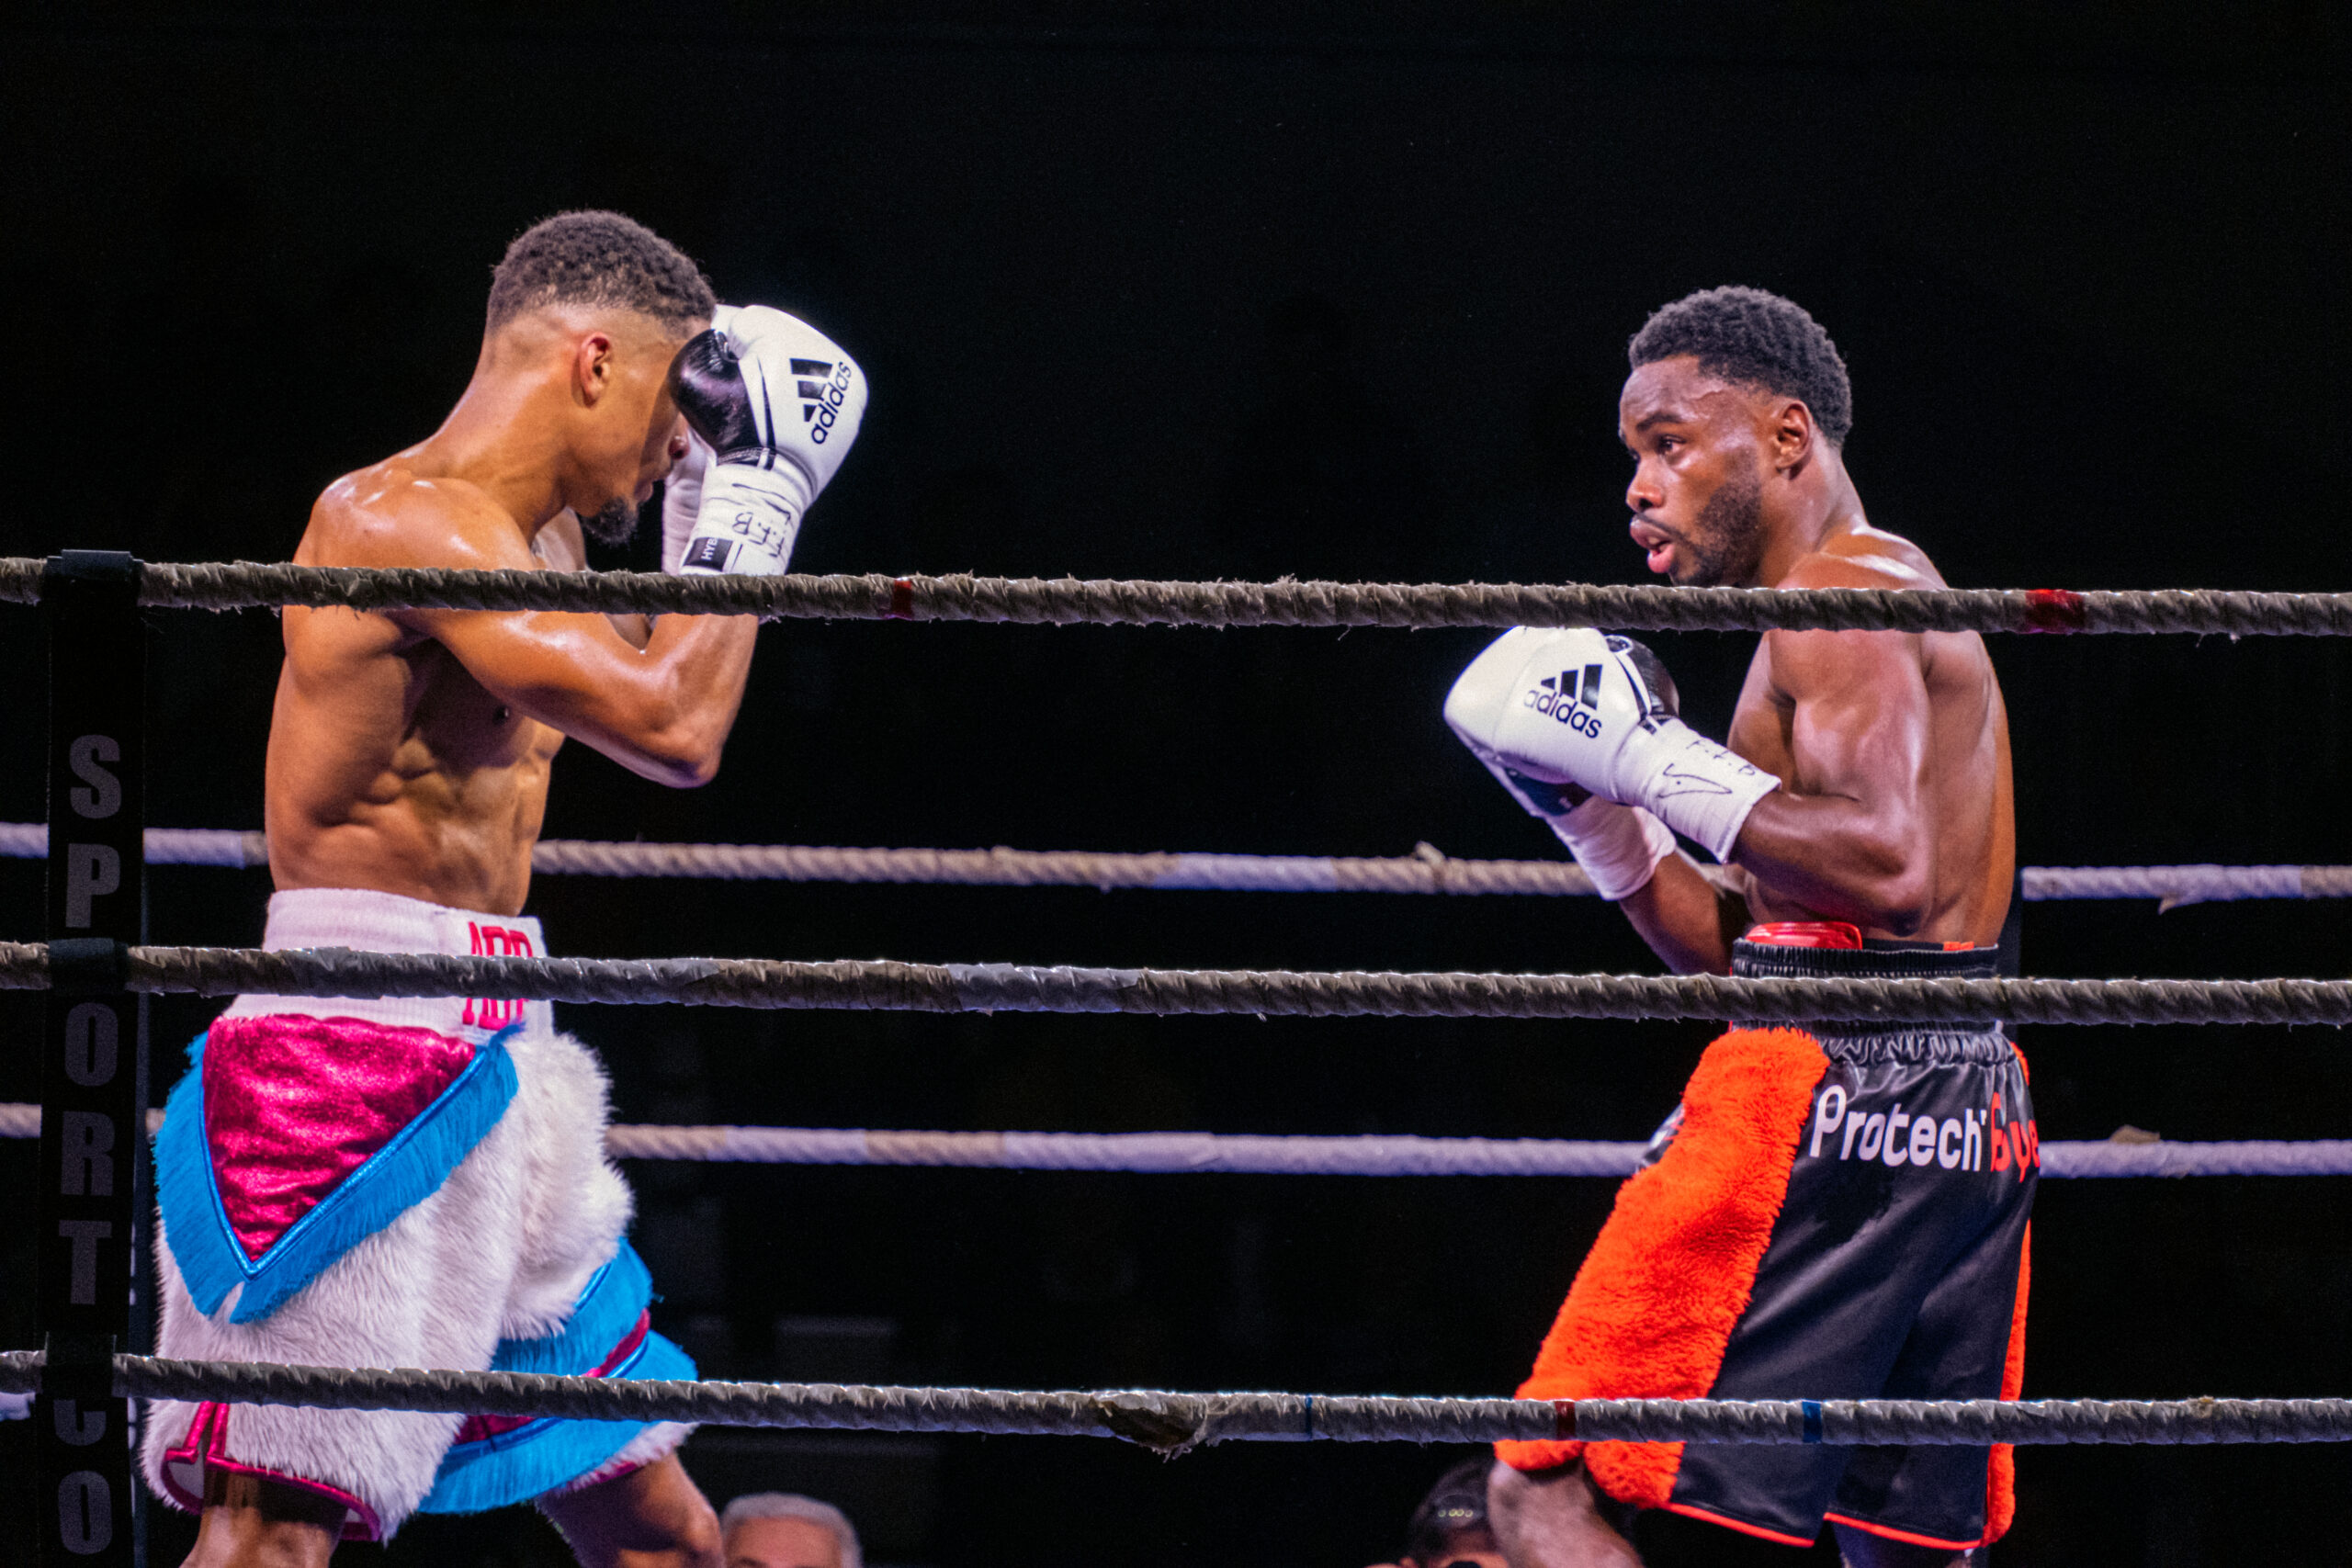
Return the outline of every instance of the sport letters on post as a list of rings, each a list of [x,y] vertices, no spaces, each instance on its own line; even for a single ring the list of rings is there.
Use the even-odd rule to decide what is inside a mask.
[[[38,1181],[39,1310],[48,1359],[35,1412],[43,1562],[130,1566],[139,1560],[129,1403],[112,1393],[111,1358],[118,1347],[133,1348],[132,1311],[148,1177],[143,1119],[147,1100],[146,1001],[124,988],[127,947],[143,940],[143,634],[137,604],[139,565],[130,555],[78,550],[49,559],[40,589],[50,650],[49,850],[46,920],[52,972],[40,1063],[42,1113]]]

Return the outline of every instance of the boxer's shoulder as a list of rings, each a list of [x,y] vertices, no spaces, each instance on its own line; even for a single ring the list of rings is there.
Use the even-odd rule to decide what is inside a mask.
[[[538,565],[514,517],[472,481],[423,468],[403,454],[344,476],[329,485],[318,498],[294,561],[301,565],[379,568],[424,566],[458,569],[529,569]]]
[[[1834,531],[1825,537],[1817,548],[1801,557],[1775,586],[1785,588],[1849,588],[1906,591],[1946,587],[1940,573],[1919,547],[1904,537],[1863,525]]]
[[[1785,710],[1802,692],[1867,684],[1923,668],[1928,639],[1911,633],[1791,629],[1769,630],[1762,638],[1742,702],[1769,694],[1773,705]],[[1941,576],[1918,547],[1896,535],[1861,525],[1831,532],[1819,547],[1800,558],[1773,586],[1785,589],[1855,589],[1901,592],[1945,587]],[[1734,749],[1754,758],[1755,736],[1743,736],[1736,724]]]

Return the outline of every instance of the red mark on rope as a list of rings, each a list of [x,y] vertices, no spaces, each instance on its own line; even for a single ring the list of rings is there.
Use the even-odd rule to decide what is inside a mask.
[[[891,592],[891,604],[887,618],[909,620],[914,619],[913,588],[910,580],[901,578],[894,580]]]
[[[1555,1400],[1555,1440],[1574,1440],[1577,1436],[1577,1402],[1573,1400]]]
[[[2026,619],[2022,630],[2027,633],[2065,634],[2085,630],[2087,623],[2086,610],[2081,594],[2074,591],[2059,590],[2032,590],[2026,592]]]

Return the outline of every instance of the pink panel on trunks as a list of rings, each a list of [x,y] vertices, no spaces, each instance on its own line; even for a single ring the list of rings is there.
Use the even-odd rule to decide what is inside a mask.
[[[473,1059],[473,1045],[424,1028],[384,1025],[356,1019],[272,1014],[217,1020],[209,1033],[200,1062],[207,1137],[217,1188],[231,1225],[249,1258],[257,1258],[289,1228],[435,1100]]]

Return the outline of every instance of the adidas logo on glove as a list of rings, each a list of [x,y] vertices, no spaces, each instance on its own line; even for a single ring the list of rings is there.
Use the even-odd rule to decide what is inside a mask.
[[[1598,716],[1600,686],[1603,677],[1603,666],[1595,663],[1544,677],[1525,694],[1524,705],[1587,736],[1598,739],[1601,726]]]
[[[802,401],[803,423],[816,427],[809,433],[812,443],[824,444],[837,422],[854,370],[847,359],[837,363],[821,360],[794,357],[789,366],[796,379],[796,389]]]

